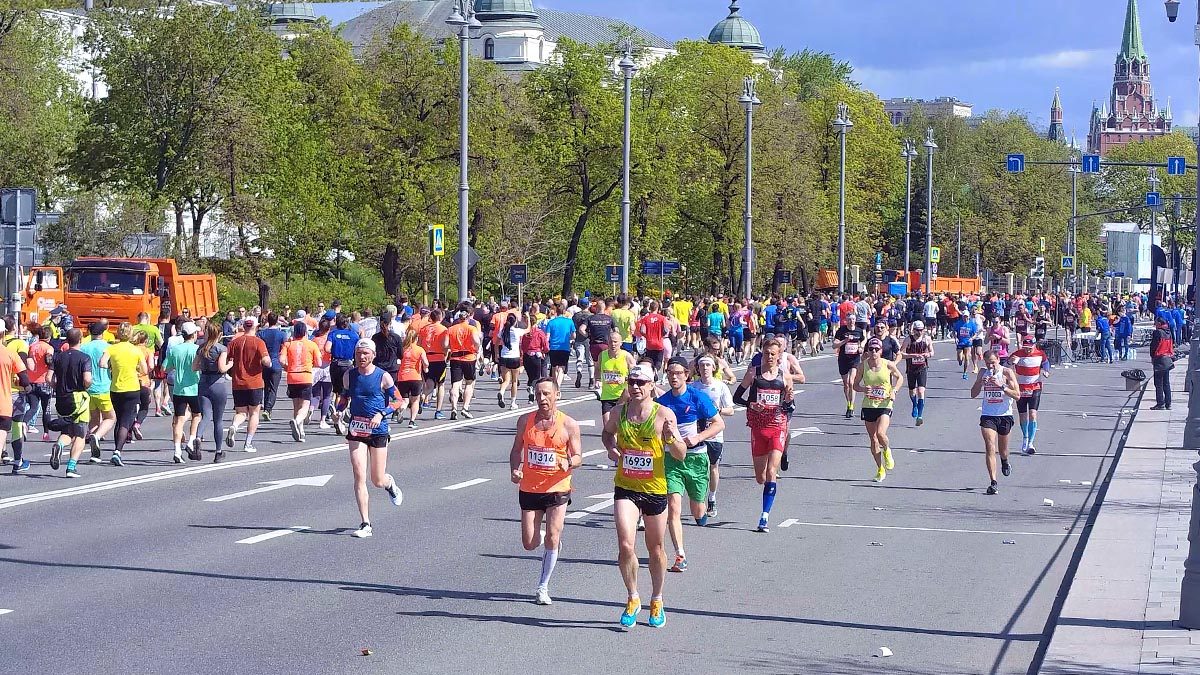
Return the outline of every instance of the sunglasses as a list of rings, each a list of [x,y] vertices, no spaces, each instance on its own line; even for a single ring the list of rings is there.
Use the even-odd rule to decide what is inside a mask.
[[[644,386],[650,384],[651,381],[629,378],[625,381],[630,385],[635,386]]]
[[[883,349],[877,347],[875,348],[869,348],[865,351],[870,352],[881,352],[882,350]]]

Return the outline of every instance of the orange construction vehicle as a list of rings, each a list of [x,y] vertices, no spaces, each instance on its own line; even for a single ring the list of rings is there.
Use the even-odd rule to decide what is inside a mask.
[[[138,313],[147,312],[152,322],[157,320],[161,310],[166,310],[173,319],[186,308],[193,317],[213,314],[218,310],[216,280],[214,274],[180,274],[175,259],[133,259],[80,257],[67,267],[39,266],[30,269],[26,280],[22,310],[24,320],[44,322],[50,310],[63,302],[79,326],[104,318],[113,323],[124,321],[136,322]]]

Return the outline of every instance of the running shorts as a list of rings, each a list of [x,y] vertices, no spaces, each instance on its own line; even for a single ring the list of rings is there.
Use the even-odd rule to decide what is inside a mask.
[[[1036,389],[1031,392],[1029,396],[1023,396],[1017,399],[1017,408],[1019,413],[1026,413],[1030,411],[1036,411],[1040,409],[1041,389]]]
[[[523,491],[519,491],[519,504],[522,511],[545,511],[550,508],[567,505],[571,504],[570,492],[558,492],[540,493]]]
[[[106,392],[101,394],[90,394],[88,400],[89,410],[104,413],[113,411],[113,406],[111,400],[110,394]]]
[[[257,389],[234,389],[232,393],[232,399],[235,408],[242,407],[262,406],[264,398],[264,390],[260,388]]]
[[[614,490],[614,500],[627,500],[632,502],[639,510],[643,516],[656,516],[665,512],[668,504],[667,495],[661,495],[639,492],[616,486]]]
[[[910,389],[915,389],[918,387],[927,387],[928,367],[921,367],[916,369],[907,369],[906,375]]]
[[[761,428],[750,428],[751,452],[752,456],[759,457],[769,455],[771,451],[784,452],[788,432],[788,428],[784,426]]]
[[[431,361],[425,375],[425,381],[439,386],[444,380],[447,367],[447,363],[445,360]]]
[[[174,417],[183,417],[187,416],[189,412],[193,415],[200,415],[202,411],[199,396],[189,396],[176,394],[171,397],[174,413]]]
[[[1014,424],[1012,415],[1005,415],[1003,416],[980,416],[980,427],[986,429],[992,429],[1000,436],[1008,436]]]
[[[616,407],[619,401],[615,399],[613,400],[601,400],[602,411],[602,415],[608,414],[609,411]]]
[[[973,339],[971,347],[976,348],[983,348],[985,342],[981,339]]]
[[[891,408],[862,408],[861,411],[860,417],[862,421],[873,423],[879,421],[879,419],[885,415],[890,416],[893,412]]]
[[[661,370],[664,364],[665,352],[664,350],[649,350],[648,348],[643,356],[651,361],[653,369],[657,372]]]
[[[396,382],[396,387],[401,397],[410,398],[421,395],[423,388],[423,382],[419,380],[407,380]]]
[[[691,502],[704,502],[707,497],[709,482],[709,468],[710,464],[707,451],[695,453],[689,452],[681,463],[669,454],[665,458],[665,471],[668,494],[686,494]]]
[[[593,343],[589,345],[589,350],[591,357],[593,363],[598,361],[602,352],[603,352],[609,348],[609,344],[605,343]]]
[[[507,370],[517,370],[521,368],[521,360],[518,358],[513,358],[501,357],[498,362],[501,367]]]
[[[707,441],[707,450],[710,466],[715,466],[719,463],[723,449],[723,442],[711,441]]]
[[[569,362],[570,354],[570,350],[551,350],[548,352],[549,356],[549,362],[551,367],[567,368]]]
[[[857,357],[849,359],[839,357],[838,362],[839,374],[844,376],[850,373],[853,369],[858,367],[861,362],[861,358]]]
[[[351,443],[361,443],[365,445],[369,448],[386,448],[390,440],[390,436],[386,434],[373,434],[365,438],[358,438],[347,435],[346,440]]]
[[[308,384],[301,383],[297,384],[287,384],[287,395],[289,399],[303,400],[312,398],[312,394],[313,384]]]
[[[468,382],[473,382],[476,378],[476,365],[475,361],[465,361],[453,360],[449,362],[451,378],[451,382],[454,383],[464,380]]]
[[[813,334],[821,332],[822,322],[818,320],[809,320],[806,325],[808,330],[810,334]]]

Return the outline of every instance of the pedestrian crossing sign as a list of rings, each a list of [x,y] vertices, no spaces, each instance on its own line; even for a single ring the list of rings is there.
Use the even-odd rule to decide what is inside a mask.
[[[444,240],[444,224],[436,224],[431,226],[430,231],[430,254],[436,256],[444,256],[445,251]]]
[[[1074,260],[1073,256],[1061,256],[1061,263],[1060,267],[1064,270],[1074,270]]]
[[[931,247],[930,252],[930,262],[935,263],[940,263],[940,247]]]

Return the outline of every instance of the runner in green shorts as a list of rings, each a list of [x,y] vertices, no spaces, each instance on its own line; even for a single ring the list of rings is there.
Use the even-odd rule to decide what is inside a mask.
[[[665,463],[666,480],[668,493],[668,529],[676,552],[675,561],[669,571],[682,572],[687,569],[687,559],[683,543],[683,534],[681,518],[683,495],[689,496],[691,514],[702,527],[706,523],[707,497],[709,478],[709,463],[707,441],[723,431],[724,423],[716,406],[706,393],[688,384],[689,364],[682,357],[674,357],[667,363],[666,374],[670,389],[656,400],[659,404],[671,409],[676,415],[680,435],[687,446],[687,453],[682,461],[669,457]],[[703,432],[698,428],[703,421]]]

